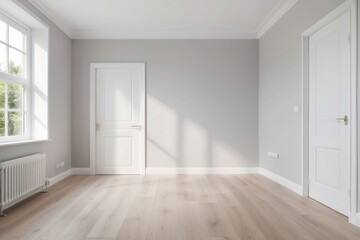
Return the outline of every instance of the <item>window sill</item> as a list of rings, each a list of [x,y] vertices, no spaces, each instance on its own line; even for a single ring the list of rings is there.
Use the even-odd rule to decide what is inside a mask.
[[[14,146],[19,145],[29,144],[36,143],[42,143],[52,141],[51,139],[40,139],[38,140],[24,140],[20,141],[8,142],[0,143],[0,147]]]

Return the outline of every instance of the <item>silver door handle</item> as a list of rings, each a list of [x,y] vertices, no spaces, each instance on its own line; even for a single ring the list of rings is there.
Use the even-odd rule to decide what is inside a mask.
[[[141,129],[143,127],[140,125],[134,125],[130,126],[133,128],[137,128]]]
[[[343,121],[345,125],[348,125],[349,120],[347,115],[346,115],[342,118],[338,118],[335,120],[339,121]]]

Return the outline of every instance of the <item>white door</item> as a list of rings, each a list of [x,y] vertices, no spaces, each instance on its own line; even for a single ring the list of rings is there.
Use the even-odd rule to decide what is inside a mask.
[[[141,174],[144,163],[144,122],[145,108],[144,104],[145,94],[145,69],[144,64],[102,64],[95,70],[96,86],[96,174]]]
[[[324,204],[345,215],[349,216],[350,202],[349,194],[350,188],[350,128],[351,122],[349,122],[350,116],[350,34],[350,13],[346,13],[314,34],[310,37],[309,94],[309,188],[309,196],[314,199]]]

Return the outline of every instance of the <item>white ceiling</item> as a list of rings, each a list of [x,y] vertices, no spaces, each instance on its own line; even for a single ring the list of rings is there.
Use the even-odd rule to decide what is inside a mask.
[[[108,39],[113,38],[128,39],[132,38],[139,39],[190,38],[197,39],[201,38],[220,39],[244,39],[258,38],[278,20],[298,0],[30,0],[33,4],[54,22],[68,35],[72,38]]]

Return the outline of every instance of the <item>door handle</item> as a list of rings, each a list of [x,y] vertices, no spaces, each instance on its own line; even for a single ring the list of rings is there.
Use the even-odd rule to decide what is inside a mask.
[[[138,128],[140,131],[142,127],[141,125],[133,125],[130,127],[134,128]]]
[[[345,125],[348,125],[349,119],[347,115],[346,115],[342,118],[336,118],[337,121],[343,121]]]

